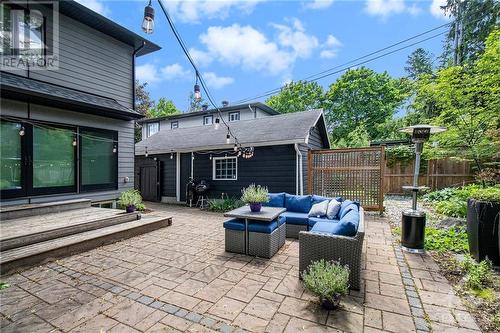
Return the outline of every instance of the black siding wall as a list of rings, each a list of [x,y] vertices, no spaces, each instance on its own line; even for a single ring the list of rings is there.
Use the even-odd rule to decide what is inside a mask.
[[[135,188],[139,189],[139,179],[140,168],[144,166],[155,165],[154,157],[161,161],[161,167],[162,171],[161,178],[161,196],[172,197],[176,197],[176,185],[175,181],[176,169],[176,156],[174,153],[172,159],[170,158],[170,154],[165,154],[163,155],[150,155],[147,159],[143,156],[136,156],[135,161],[135,180],[137,180],[135,183]]]

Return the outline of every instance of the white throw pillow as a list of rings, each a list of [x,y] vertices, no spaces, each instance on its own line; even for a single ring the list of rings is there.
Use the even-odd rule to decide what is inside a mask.
[[[325,216],[327,212],[328,204],[328,200],[324,200],[324,201],[314,204],[311,208],[308,215],[310,217],[318,217]]]
[[[327,209],[326,215],[328,219],[334,219],[337,215],[341,207],[341,203],[337,201],[334,199],[332,199],[329,203]]]

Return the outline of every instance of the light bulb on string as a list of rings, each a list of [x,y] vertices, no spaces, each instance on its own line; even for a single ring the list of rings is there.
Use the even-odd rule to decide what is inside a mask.
[[[220,128],[220,119],[218,118],[216,118],[215,121],[214,129],[217,130]]]
[[[25,134],[25,130],[24,126],[21,126],[20,131],[19,129],[19,134],[20,136],[24,136]]]
[[[230,144],[230,140],[231,136],[230,138],[230,133],[228,132],[226,136],[226,144]]]
[[[149,34],[153,33],[154,25],[154,9],[151,4],[151,1],[149,1],[149,4],[145,7],[144,12],[144,17],[142,25],[142,29],[145,33]]]
[[[235,142],[234,147],[235,148],[233,148],[235,152],[238,151],[238,146]]]
[[[212,160],[212,154],[210,154],[209,157],[210,160]]]
[[[112,149],[113,153],[115,153],[117,152],[117,147],[115,144],[113,147],[113,151]]]
[[[149,154],[148,155],[147,145],[145,148],[145,157],[147,158]]]
[[[170,155],[170,159],[173,159],[173,152],[171,152]]]
[[[77,141],[76,136],[73,137],[72,146],[75,147],[77,146]]]
[[[194,97],[196,101],[202,100],[201,99],[201,94],[200,85],[198,83],[199,75],[197,71],[196,73],[196,81],[194,87]]]

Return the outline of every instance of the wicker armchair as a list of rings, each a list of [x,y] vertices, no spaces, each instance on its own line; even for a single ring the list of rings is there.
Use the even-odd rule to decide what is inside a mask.
[[[364,235],[364,211],[360,207],[360,219],[357,232],[355,236],[351,237],[334,235],[304,231],[299,232],[299,267],[300,277],[312,262],[322,259],[337,261],[344,265],[348,265],[350,269],[350,274],[349,281],[351,289],[359,290],[361,285],[361,267],[362,251]]]

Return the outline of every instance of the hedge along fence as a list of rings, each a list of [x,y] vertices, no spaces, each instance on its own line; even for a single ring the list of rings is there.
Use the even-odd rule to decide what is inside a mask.
[[[459,186],[473,182],[474,178],[470,161],[461,161],[450,159],[441,159],[439,160],[429,160],[421,165],[419,180],[419,186],[427,186],[432,190],[436,190],[452,186]],[[402,186],[412,185],[413,181],[414,160],[395,161],[387,159],[384,175],[383,190],[383,194],[408,194],[408,192],[403,191]]]

